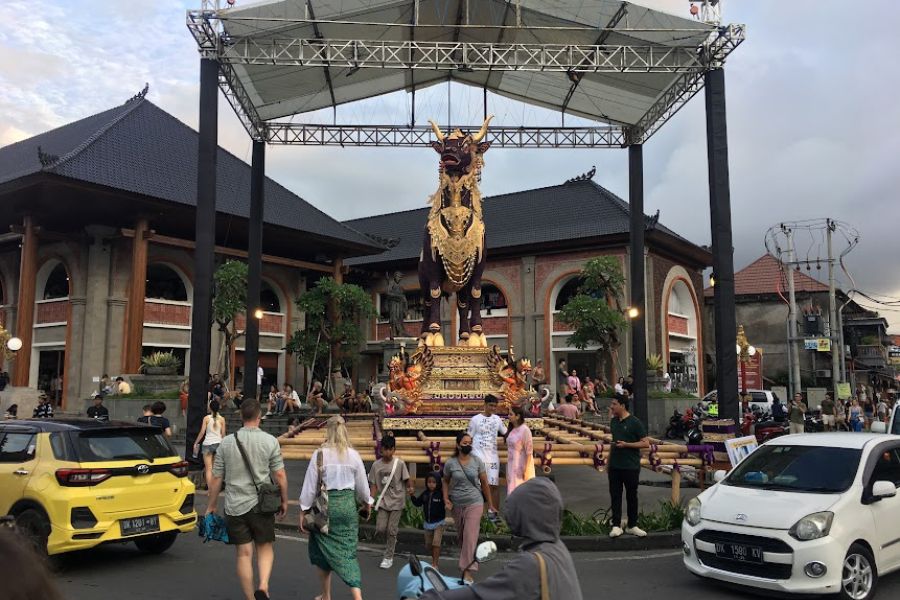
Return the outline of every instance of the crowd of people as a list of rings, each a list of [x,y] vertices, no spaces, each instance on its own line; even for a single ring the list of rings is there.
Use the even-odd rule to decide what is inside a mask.
[[[788,421],[790,433],[805,433],[807,416],[819,415],[823,431],[846,431],[861,432],[871,430],[872,424],[878,422],[888,424],[894,406],[898,400],[897,393],[888,390],[872,391],[860,386],[852,397],[835,400],[833,392],[826,392],[825,397],[815,410],[811,408],[805,395],[798,391],[785,406],[776,396],[770,413],[774,421]],[[750,411],[749,398],[745,390],[741,395],[743,411]]]
[[[452,514],[460,545],[458,567],[461,577],[473,583],[470,589],[476,599],[513,575],[517,585],[532,584],[536,573],[518,574],[516,561],[499,574],[478,583],[473,582],[479,565],[473,560],[485,506],[491,519],[497,517],[496,489],[499,483],[498,435],[506,437],[508,447],[506,517],[511,530],[525,539],[524,552],[541,551],[554,557],[551,585],[567,589],[567,598],[582,598],[569,554],[558,538],[563,501],[555,485],[545,478],[534,479],[531,438],[523,409],[513,409],[507,414],[510,425],[506,428],[497,412],[498,398],[488,395],[482,412],[472,418],[468,430],[457,433],[453,456],[446,460],[442,473],[428,473],[423,489],[416,489],[406,463],[396,455],[396,440],[388,435],[381,440],[381,455],[367,471],[359,453],[354,449],[344,419],[338,414],[327,420],[324,443],[312,454],[301,488],[299,530],[309,537],[309,560],[319,576],[320,598],[330,598],[334,575],[348,587],[354,600],[362,599],[362,575],[357,551],[360,519],[369,520],[375,512],[375,533],[383,543],[380,568],[392,568],[399,524],[407,499],[422,510],[424,543],[436,570],[448,517]],[[213,405],[195,445],[214,455],[208,475],[209,497],[206,514],[216,513],[222,504],[230,544],[236,547],[238,578],[246,600],[269,599],[269,581],[274,561],[275,521],[287,515],[288,484],[278,440],[261,430],[262,408],[255,400],[245,400],[240,407],[243,428],[227,436]],[[616,446],[623,458],[617,469],[628,471],[633,467],[629,452],[637,453],[645,434],[629,420],[628,412],[619,412],[622,426]],[[629,518],[626,531],[636,534],[637,499],[629,482],[638,478],[623,474],[621,485],[626,491]],[[271,481],[277,486],[277,501],[264,511],[260,482]],[[327,506],[327,529],[311,517],[323,503]],[[525,518],[535,510],[544,513],[541,519]],[[255,552],[256,576],[251,563]]]

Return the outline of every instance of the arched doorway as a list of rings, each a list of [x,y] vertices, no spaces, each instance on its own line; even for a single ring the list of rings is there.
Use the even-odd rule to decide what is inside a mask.
[[[258,306],[262,311],[262,317],[259,322],[259,344],[258,365],[262,370],[258,391],[262,393],[268,393],[272,386],[290,382],[287,377],[287,366],[283,349],[286,344],[287,326],[287,301],[279,285],[265,278],[261,282],[260,297]],[[245,373],[244,338],[237,340],[232,364],[233,368],[231,380],[235,389],[243,389],[245,377],[250,375]],[[244,315],[238,315],[237,326],[239,330],[244,330],[246,326]],[[256,318],[253,314],[248,318]]]
[[[702,375],[701,371],[702,343],[700,336],[700,314],[693,287],[687,279],[679,275],[670,276],[664,299],[663,334],[666,369],[672,379],[672,387],[691,394],[698,395],[702,392]]]
[[[548,305],[551,310],[548,316],[550,323],[550,364],[544,366],[554,390],[559,390],[563,376],[560,369],[560,361],[565,361],[564,368],[569,374],[574,369],[581,380],[588,376],[594,378],[600,376],[607,378],[611,375],[607,372],[609,367],[601,362],[600,346],[593,346],[582,350],[570,345],[568,339],[572,333],[571,326],[559,320],[557,316],[562,309],[578,292],[583,280],[577,272],[560,278],[551,291]]]
[[[62,406],[65,399],[66,377],[65,373],[68,330],[70,283],[70,274],[65,264],[56,258],[46,262],[38,271],[36,277],[36,297],[31,369],[29,385],[38,388],[48,395],[56,406]]]
[[[145,357],[156,352],[170,352],[180,360],[179,375],[187,374],[189,370],[190,350],[191,299],[192,291],[189,278],[178,268],[167,262],[153,262],[148,265],[146,273],[141,355]]]

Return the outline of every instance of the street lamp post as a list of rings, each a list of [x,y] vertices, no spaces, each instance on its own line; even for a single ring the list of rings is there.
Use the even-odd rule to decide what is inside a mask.
[[[756,353],[756,348],[750,344],[746,336],[743,325],[740,325],[737,330],[736,347],[736,352],[739,360],[742,386],[740,391],[747,390],[746,366],[750,360]]]

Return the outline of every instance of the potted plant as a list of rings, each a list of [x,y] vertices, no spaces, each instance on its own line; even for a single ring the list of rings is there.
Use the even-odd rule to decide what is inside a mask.
[[[176,375],[181,363],[180,359],[171,352],[155,352],[142,359],[141,371],[146,375]]]
[[[662,356],[659,354],[650,354],[647,358],[647,367],[648,371],[655,371],[656,375],[662,378],[664,370],[664,362]]]

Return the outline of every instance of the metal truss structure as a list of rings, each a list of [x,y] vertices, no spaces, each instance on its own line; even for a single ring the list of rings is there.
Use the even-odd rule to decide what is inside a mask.
[[[422,147],[436,140],[431,126],[417,126],[411,127],[384,125],[332,125],[274,122],[267,125],[267,143],[281,145]],[[619,127],[498,127],[489,128],[486,139],[495,148],[619,148],[627,143],[625,131]],[[478,126],[458,126],[463,130],[477,131]]]
[[[229,37],[218,15],[216,0],[203,0],[203,8],[187,13],[187,24],[203,57],[217,59],[220,67],[219,86],[252,139],[273,144],[327,146],[420,146],[433,140],[430,128],[417,126],[306,124],[262,120],[234,69],[240,65],[254,65],[365,69],[385,69],[482,72],[503,71],[564,72],[571,79],[585,73],[673,73],[677,76],[636,125],[605,124],[594,127],[493,127],[489,135],[498,148],[617,148],[645,141],[703,87],[703,74],[722,65],[727,57],[745,38],[744,25],[718,26],[701,47],[636,44],[544,44],[445,42],[304,38],[259,40]],[[598,42],[605,39],[604,32],[624,33],[627,29],[601,29]],[[294,22],[322,23],[306,19]]]

